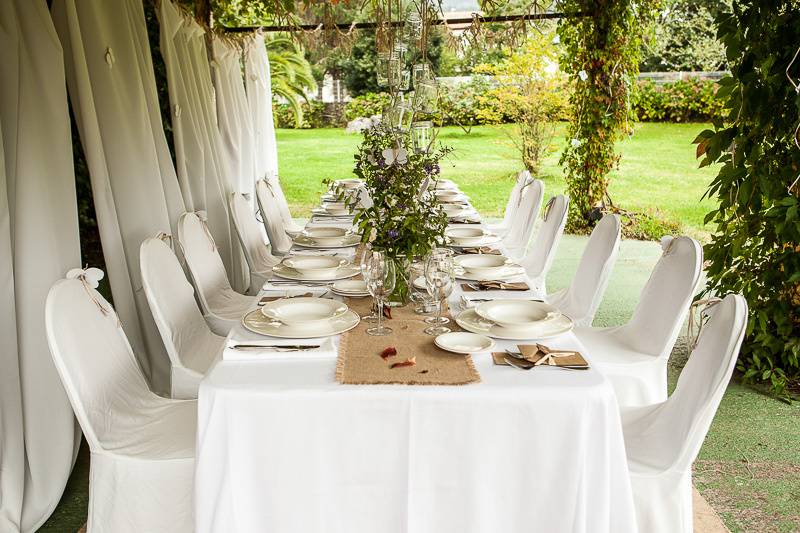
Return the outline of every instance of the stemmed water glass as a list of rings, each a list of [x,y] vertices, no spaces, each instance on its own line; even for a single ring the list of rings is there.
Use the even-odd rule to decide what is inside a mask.
[[[423,331],[430,335],[440,335],[452,331],[443,324],[449,323],[449,319],[441,316],[447,298],[453,290],[455,283],[455,271],[452,250],[436,248],[426,262],[425,273],[426,283],[429,294],[438,302],[436,316],[425,320],[430,326]]]
[[[362,276],[366,284],[367,278],[367,272],[368,262],[373,252],[371,246],[367,243],[363,248],[358,258],[358,262]],[[362,320],[371,323],[377,322],[378,316],[375,310],[375,306],[373,306],[369,315],[361,317]]]
[[[377,326],[366,330],[367,334],[377,336],[382,336],[390,334],[393,330],[382,325],[384,303],[386,298],[394,291],[396,280],[396,269],[394,261],[386,257],[383,253],[373,251],[365,254],[367,257],[361,260],[366,264],[366,272],[364,276],[368,290],[378,304],[377,319]]]

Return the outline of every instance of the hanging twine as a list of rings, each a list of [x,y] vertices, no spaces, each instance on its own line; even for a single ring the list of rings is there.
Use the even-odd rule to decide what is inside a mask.
[[[99,282],[104,276],[104,272],[98,268],[85,266],[84,268],[74,268],[67,272],[66,279],[76,279],[80,280],[87,294],[91,300],[104,316],[111,315],[111,310],[101,303],[95,295],[95,293],[92,289],[97,289]]]
[[[203,210],[195,211],[195,213],[200,221],[204,231],[210,242],[212,251],[216,251],[217,247],[214,239],[210,231],[207,221],[208,219],[207,212]]]
[[[165,232],[159,232],[156,236],[156,238],[162,241],[168,245],[171,249],[174,249],[173,240],[172,235],[169,234]]]
[[[690,307],[687,329],[687,342],[690,353],[697,346],[703,327],[707,321],[710,309],[722,301],[722,299],[717,297],[712,297],[704,299],[698,300],[692,303]]]
[[[555,202],[556,198],[555,196],[552,196],[546,205],[545,208],[543,215],[543,221],[547,221],[548,217]]]

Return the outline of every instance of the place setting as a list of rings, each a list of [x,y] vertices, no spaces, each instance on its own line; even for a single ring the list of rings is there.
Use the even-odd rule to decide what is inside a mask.
[[[496,339],[511,340],[545,339],[559,336],[571,331],[574,326],[572,320],[552,306],[540,301],[521,299],[496,299],[478,303],[476,306],[463,309],[455,318],[456,323],[465,330],[473,333],[482,334]]]
[[[495,244],[500,242],[500,238],[487,229],[479,227],[467,227],[451,226],[446,228],[445,233],[445,237],[449,245],[454,248],[467,247],[479,247]]]
[[[344,228],[331,226],[306,227],[293,241],[295,245],[307,248],[327,249],[346,248],[357,246],[361,241],[361,236],[353,231],[352,228]]]
[[[309,339],[337,335],[356,327],[360,321],[359,314],[351,310],[346,303],[328,298],[314,297],[292,297],[271,301],[248,313],[242,318],[242,325],[249,331],[266,336],[289,339]]]

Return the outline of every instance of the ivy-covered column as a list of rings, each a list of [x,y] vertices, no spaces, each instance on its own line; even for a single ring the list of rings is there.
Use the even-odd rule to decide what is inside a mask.
[[[588,230],[600,216],[600,209],[606,200],[609,181],[609,172],[617,165],[619,158],[614,146],[616,141],[631,132],[630,94],[639,71],[639,63],[643,37],[654,21],[661,3],[657,0],[561,0],[558,8],[567,16],[559,22],[558,32],[562,46],[560,66],[569,75],[573,89],[570,100],[573,112],[567,131],[567,144],[560,161],[565,173],[571,205],[568,226],[573,231]]]
[[[707,192],[719,202],[719,207],[705,218],[717,226],[712,241],[704,248],[710,264],[708,271],[709,287],[720,294],[739,291],[747,299],[750,309],[748,336],[741,349],[739,368],[747,379],[768,382],[778,395],[787,395],[787,383],[800,381],[800,176],[800,4],[795,0],[734,0],[731,13],[717,18],[718,35],[726,47],[731,75],[721,80],[718,95],[726,101],[728,117],[714,123],[714,130],[704,130],[696,139],[698,156],[705,156],[701,165],[720,164],[719,172]]]

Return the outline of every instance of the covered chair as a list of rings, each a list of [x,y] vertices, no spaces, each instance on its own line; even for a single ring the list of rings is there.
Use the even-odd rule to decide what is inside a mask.
[[[172,249],[161,238],[151,238],[144,241],[140,249],[140,263],[143,287],[154,319],[162,338],[171,363],[171,397],[189,399],[196,398],[200,381],[221,354],[225,341],[225,337],[214,334],[202,316],[194,296],[194,291]]]
[[[204,317],[215,334],[227,335],[231,328],[239,324],[242,317],[255,303],[254,297],[242,295],[233,290],[229,282],[224,265],[206,225],[196,213],[187,212],[180,216],[178,223],[178,239],[190,273]]]
[[[280,213],[279,203],[275,195],[274,188],[266,180],[259,180],[256,184],[256,198],[273,254],[281,256],[287,254],[292,245],[292,241],[287,233],[285,223]]]
[[[265,178],[265,180],[276,199],[278,210],[286,232],[291,236],[295,236],[303,231],[303,228],[295,222],[291,215],[286,198],[281,186],[279,178],[276,174]]]
[[[91,451],[89,490],[88,532],[138,533],[143,532],[193,532],[193,483],[197,405],[195,400],[177,400],[160,397],[150,391],[118,318],[112,307],[81,274],[80,278],[61,280],[52,287],[46,301],[45,318],[47,337],[55,365]]]
[[[247,199],[240,193],[233,192],[230,198],[230,206],[233,220],[250,272],[250,283],[248,293],[256,294],[271,276],[272,272],[271,268],[280,261],[270,253],[269,245],[264,241],[263,234]]]
[[[568,212],[569,198],[564,195],[557,195],[550,199],[544,211],[543,222],[534,237],[533,243],[520,263],[525,269],[531,281],[531,288],[543,298],[546,294],[546,277],[553,263],[559,243],[565,227]]]
[[[733,372],[746,329],[747,319],[747,304],[740,295],[729,295],[712,309],[711,317],[680,376],[675,390],[668,400],[654,405],[623,409],[621,414],[639,531],[651,533],[692,533],[693,526],[691,467],[699,452]]]
[[[620,217],[615,214],[606,214],[598,223],[593,230],[590,237],[570,286],[547,297],[547,301],[572,319],[576,326],[591,326],[596,312],[600,304],[605,291],[618,254],[621,231]]]
[[[532,178],[529,171],[523,170],[518,173],[513,187],[510,193],[505,210],[503,219],[500,223],[488,225],[488,229],[497,235],[502,237],[506,235],[509,230],[518,204],[519,204],[520,192],[524,184],[533,179]]]
[[[698,242],[684,236],[669,240],[664,245],[665,249],[641,293],[639,302],[630,321],[619,327],[603,328],[581,327],[573,331],[585,346],[591,347],[591,363],[601,370],[612,382],[620,406],[647,405],[664,401],[667,397],[667,361],[683,324],[700,277],[702,264],[702,249]]]
[[[535,179],[525,183],[521,188],[519,201],[515,209],[508,231],[503,238],[503,244],[507,250],[508,255],[513,258],[522,258],[525,254],[532,235],[541,206],[544,192],[544,184],[541,180]]]

